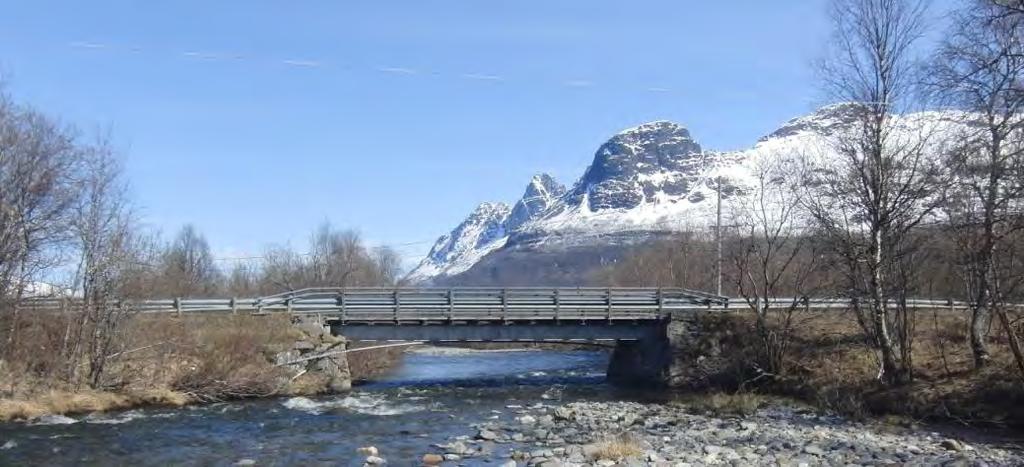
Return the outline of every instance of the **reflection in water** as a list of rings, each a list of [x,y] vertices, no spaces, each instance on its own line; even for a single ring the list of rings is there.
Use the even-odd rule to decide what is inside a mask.
[[[557,400],[604,399],[622,397],[603,383],[608,354],[600,351],[476,351],[428,349],[407,354],[404,363],[382,379],[359,387],[348,395],[262,400],[173,409],[149,409],[75,417],[48,425],[0,424],[0,448],[0,464],[44,463],[53,465],[170,464],[230,465],[240,459],[253,459],[262,464],[361,465],[363,459],[354,453],[357,446],[376,445],[392,465],[411,465],[434,444],[456,435],[471,434],[470,425],[493,417],[512,419],[513,407]]]

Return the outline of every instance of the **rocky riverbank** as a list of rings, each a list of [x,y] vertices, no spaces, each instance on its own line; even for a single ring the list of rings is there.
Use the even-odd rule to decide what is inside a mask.
[[[899,428],[851,421],[785,405],[772,403],[744,416],[721,416],[703,413],[686,404],[645,404],[633,402],[575,402],[562,405],[541,403],[526,407],[509,406],[507,412],[491,415],[492,419],[474,426],[475,436],[461,436],[435,446],[436,451],[423,456],[424,463],[452,465],[484,459],[505,466],[653,466],[750,465],[811,466],[819,465],[998,466],[1024,465],[1024,453],[1011,443],[995,444],[960,439],[925,429]]]
[[[373,347],[371,343],[351,342],[340,336],[334,336],[318,322],[292,320],[285,316],[232,316],[141,317],[127,332],[137,347],[114,354],[106,369],[105,383],[88,390],[84,384],[74,385],[60,379],[60,375],[40,375],[22,370],[12,371],[10,362],[0,361],[0,421],[35,421],[44,416],[82,414],[157,406],[178,406],[245,399],[284,396],[308,396],[349,392],[354,384],[394,367],[401,359],[404,347],[377,348],[361,351],[359,347]]]

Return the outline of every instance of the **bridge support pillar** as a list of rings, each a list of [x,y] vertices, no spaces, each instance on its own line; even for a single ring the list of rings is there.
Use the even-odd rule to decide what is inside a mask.
[[[666,372],[669,365],[668,361],[671,357],[671,351],[667,340],[663,336],[636,341],[618,341],[613,351],[607,372],[608,379],[611,383],[622,386],[639,387],[662,387],[667,386]]]
[[[676,313],[648,338],[632,341],[618,341],[611,357],[607,374],[610,382],[616,385],[638,387],[705,388],[711,381],[725,372],[721,349],[724,341],[732,334],[732,325],[708,312]]]

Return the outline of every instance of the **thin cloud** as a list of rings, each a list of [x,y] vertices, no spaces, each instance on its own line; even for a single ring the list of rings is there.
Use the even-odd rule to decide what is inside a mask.
[[[77,48],[96,49],[103,49],[109,47],[105,44],[98,43],[79,41],[69,43],[69,46]]]
[[[503,81],[504,79],[503,77],[496,75],[485,74],[473,73],[461,74],[462,78],[474,80],[493,81]]]
[[[563,82],[563,85],[571,87],[590,87],[594,85],[594,83],[590,81],[586,80],[571,80]]]
[[[282,63],[292,66],[305,67],[318,67],[322,66],[322,63],[318,61],[308,60],[283,60]]]
[[[216,54],[202,52],[192,51],[187,51],[182,53],[182,55],[188,57],[192,58],[196,58],[206,60],[218,60],[222,57]]]
[[[408,68],[400,67],[379,67],[378,71],[389,73],[410,75],[418,73],[417,70]]]

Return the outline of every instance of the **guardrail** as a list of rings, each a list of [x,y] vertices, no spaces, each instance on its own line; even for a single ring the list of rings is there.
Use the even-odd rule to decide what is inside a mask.
[[[562,318],[605,319],[656,319],[674,311],[701,308],[728,307],[728,298],[702,292],[677,288],[475,288],[310,288],[258,298],[233,298],[140,300],[122,303],[139,313],[271,313],[276,312],[329,314],[353,321],[374,321],[429,318],[464,319],[502,317],[508,319]],[[27,302],[25,308],[41,310],[66,308],[78,305],[80,300],[61,298],[37,298]]]
[[[740,310],[750,308],[746,299],[731,298],[681,288],[540,288],[534,287],[488,288],[461,287],[453,288],[311,288],[254,298],[188,298],[126,301],[120,304],[138,313],[244,313],[261,314],[278,312],[329,315],[344,322],[380,322],[385,321],[497,319],[512,320],[561,319],[591,319],[624,320],[659,319],[673,312],[703,309],[718,310]],[[777,298],[770,301],[769,309],[797,307],[807,310],[834,310],[851,308],[854,302],[844,298]],[[73,298],[33,298],[20,305],[27,310],[59,310],[80,306],[81,301]],[[906,305],[913,308],[959,310],[970,308],[969,302],[951,300],[909,299]]]

